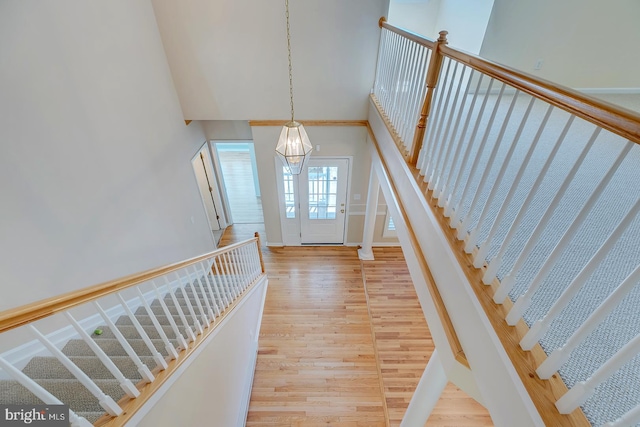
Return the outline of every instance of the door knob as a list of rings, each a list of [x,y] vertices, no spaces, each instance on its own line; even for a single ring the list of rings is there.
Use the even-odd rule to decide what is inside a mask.
[[[342,213],[345,213],[345,210],[343,209],[342,208],[340,212]]]

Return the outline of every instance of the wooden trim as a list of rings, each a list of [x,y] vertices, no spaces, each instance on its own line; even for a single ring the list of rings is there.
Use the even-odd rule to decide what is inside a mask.
[[[123,409],[123,413],[117,417],[113,417],[106,414],[95,422],[94,426],[103,426],[114,427],[124,426],[161,387],[169,378],[196,350],[220,325],[225,318],[231,314],[250,291],[267,276],[262,274],[225,310],[205,332],[197,337],[195,341],[191,342],[186,349],[182,349],[179,354],[177,359],[167,361],[169,367],[161,372],[157,367],[152,372],[155,377],[154,381],[150,383],[141,382],[136,385],[141,394],[136,398],[124,396],[117,404]]]
[[[459,51],[448,46],[442,46],[441,50],[443,55],[456,60],[487,75],[510,85],[522,91],[547,102],[581,118],[619,135],[640,145],[640,114],[589,96],[564,86],[526,74],[509,67],[492,62],[475,55]]]
[[[422,192],[460,265],[485,313],[517,373],[528,392],[541,417],[547,426],[587,427],[591,425],[580,408],[567,415],[560,414],[555,406],[555,402],[569,390],[557,373],[548,380],[541,380],[534,371],[547,357],[539,343],[530,351],[523,351],[519,343],[529,329],[522,318],[516,326],[509,326],[505,319],[513,304],[508,297],[501,306],[493,301],[493,295],[499,285],[497,279],[491,286],[483,285],[482,278],[485,268],[479,269],[473,267],[473,254],[467,254],[464,249],[465,243],[457,239],[456,231],[450,227],[443,208],[438,207],[437,200],[432,198],[432,192],[419,174],[419,170],[411,165],[407,165]],[[432,277],[429,271],[430,284],[430,292],[437,308],[441,305],[444,311],[440,318],[446,331],[449,327],[456,337],[451,320],[445,325],[444,315],[448,321],[448,314]],[[385,163],[370,126],[369,132],[385,168]],[[450,343],[452,350],[460,345],[459,342],[455,344]],[[416,240],[413,246],[417,245],[417,239],[411,230],[412,239]],[[420,252],[420,260],[424,260],[424,255]],[[403,210],[402,214],[407,222],[406,214]],[[384,121],[388,131],[392,131]],[[374,104],[379,111],[381,106]],[[389,175],[392,185],[394,179]]]
[[[398,133],[395,129],[388,116],[384,111],[381,105],[374,93],[370,94],[370,98],[375,105],[386,126],[389,131],[394,142],[405,159],[406,160],[408,155],[408,151],[404,142]],[[368,122],[367,123],[367,127],[369,127]]]
[[[431,272],[426,262],[424,255],[404,207],[401,200],[398,199],[399,210],[407,227],[411,245],[419,262],[422,273],[435,306],[452,353],[457,361],[468,368],[470,367],[456,332],[453,325]],[[373,143],[373,144],[381,160],[382,166],[390,180],[390,185],[395,194],[399,194],[392,177],[389,173],[387,164],[378,145],[377,140],[370,126],[366,126]]]
[[[254,236],[257,242],[257,246],[259,257],[262,272],[265,273],[265,266],[261,247],[261,243],[260,234],[257,232],[255,232]]]
[[[186,126],[188,126],[192,121],[193,120],[184,120]]]
[[[306,127],[319,126],[367,126],[367,120],[295,120],[301,123]],[[254,127],[261,126],[282,126],[291,120],[250,120],[249,122],[250,126]]]
[[[394,26],[386,22],[386,18],[381,17],[379,22],[379,26],[402,36],[417,43],[430,49],[434,49],[436,42],[411,31]]]
[[[202,261],[215,255],[225,253],[235,248],[256,240],[256,237],[220,249],[179,262],[155,268],[99,284],[46,299],[5,311],[0,314],[0,333],[4,332],[80,305],[102,297],[142,283]]]

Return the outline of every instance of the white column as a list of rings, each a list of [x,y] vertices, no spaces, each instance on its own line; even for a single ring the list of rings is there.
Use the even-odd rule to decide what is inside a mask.
[[[374,257],[372,249],[373,239],[377,212],[378,200],[378,196],[380,189],[380,185],[378,177],[372,164],[370,175],[365,216],[362,245],[361,249],[358,249],[358,255],[360,260],[374,260]]]
[[[446,374],[440,360],[436,349],[433,353],[420,380],[401,423],[399,427],[409,427],[424,426],[448,382]]]

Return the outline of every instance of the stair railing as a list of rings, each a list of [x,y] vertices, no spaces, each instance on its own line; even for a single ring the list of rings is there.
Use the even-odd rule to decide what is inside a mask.
[[[624,247],[640,228],[640,192],[636,190],[640,177],[640,115],[636,113],[447,46],[445,31],[437,41],[429,40],[380,20],[381,36],[376,78],[371,98],[438,219],[485,310],[506,346],[519,341],[522,353],[534,352],[534,357],[524,356],[534,366],[516,366],[526,384],[528,373],[535,371],[540,379],[555,379],[557,370],[569,386],[554,399],[558,414],[574,414],[571,423],[588,424],[579,409],[586,400],[607,400],[595,393],[597,385],[609,380],[639,355],[640,328],[628,328],[598,356],[604,359],[596,366],[587,362],[589,351],[574,352],[579,346],[595,346],[593,334],[602,337],[606,330],[623,330],[609,318],[640,302],[640,252]],[[610,419],[597,418],[590,407],[584,409],[589,421],[612,426],[633,425],[640,422],[640,400],[607,408]],[[566,365],[583,366],[579,381],[562,375]],[[624,259],[624,270],[614,273],[604,260]],[[563,330],[559,325],[567,318],[579,319],[580,325]],[[545,405],[536,403],[536,391],[528,390],[541,413]],[[418,117],[416,111],[422,99],[424,116]],[[606,286],[598,283],[607,274]],[[585,298],[584,292],[592,292],[592,298]],[[482,281],[474,279],[481,270]],[[592,242],[587,238],[597,232]]]
[[[159,372],[174,368],[194,350],[214,328],[239,302],[242,297],[265,275],[258,232],[255,237],[190,259],[79,290],[0,313],[0,333],[26,325],[44,347],[93,395],[107,414],[98,422],[102,425],[125,412],[121,404],[127,404],[138,398],[148,385],[152,384]],[[55,343],[32,324],[57,313],[64,313],[67,320],[90,350],[118,382],[124,393],[120,402],[105,394],[96,383],[61,350],[62,343]],[[94,331],[75,319],[69,310],[91,303],[102,320],[97,323],[104,323],[137,368],[143,381],[135,385],[119,369],[91,335],[103,331]],[[46,404],[66,404],[4,358],[0,356],[0,369]],[[114,321],[114,313],[126,315],[145,345],[143,350],[134,349]],[[138,309],[150,318],[153,328],[162,344],[156,345],[136,316]],[[72,426],[87,426],[92,424],[71,409],[70,418]],[[105,311],[99,299],[114,294],[119,303]],[[160,311],[167,321],[163,326],[149,302],[157,298]],[[147,366],[141,358],[143,354],[152,356],[156,366]],[[184,329],[180,329],[170,309],[175,309]],[[164,327],[170,328],[176,338],[169,339]],[[126,410],[127,417],[133,416],[133,411]],[[164,349],[164,355],[159,352],[160,347]],[[162,285],[155,284],[160,278]]]

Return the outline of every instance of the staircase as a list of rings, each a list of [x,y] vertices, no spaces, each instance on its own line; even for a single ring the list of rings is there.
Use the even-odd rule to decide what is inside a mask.
[[[95,398],[56,357],[39,357],[31,359],[22,372],[70,407],[78,415],[93,423],[106,413]],[[101,390],[116,402],[126,395],[119,383],[94,353],[83,339],[72,339],[62,348],[62,352],[95,382]],[[105,325],[98,327],[90,336],[110,358],[126,378],[137,384],[142,383],[142,376],[134,363],[118,340],[113,330]],[[143,363],[152,371],[158,367],[152,353],[136,329],[131,318],[123,314],[114,322],[118,330],[139,356]],[[17,381],[3,379],[0,383],[0,401],[4,404],[44,404]],[[135,317],[149,337],[155,348],[164,358],[169,359],[169,354],[145,307],[141,306],[135,312]],[[181,350],[180,344],[159,300],[155,299],[150,305],[152,310],[166,335],[177,350]],[[195,331],[195,319],[189,313],[189,307],[184,297],[176,289],[174,296],[191,329]],[[196,291],[195,296],[189,285],[185,291],[193,308],[206,307],[206,298]],[[163,299],[172,316],[176,325],[182,325],[182,319],[171,295],[167,294]],[[230,291],[231,282],[225,289]],[[215,301],[221,305],[223,301]]]

